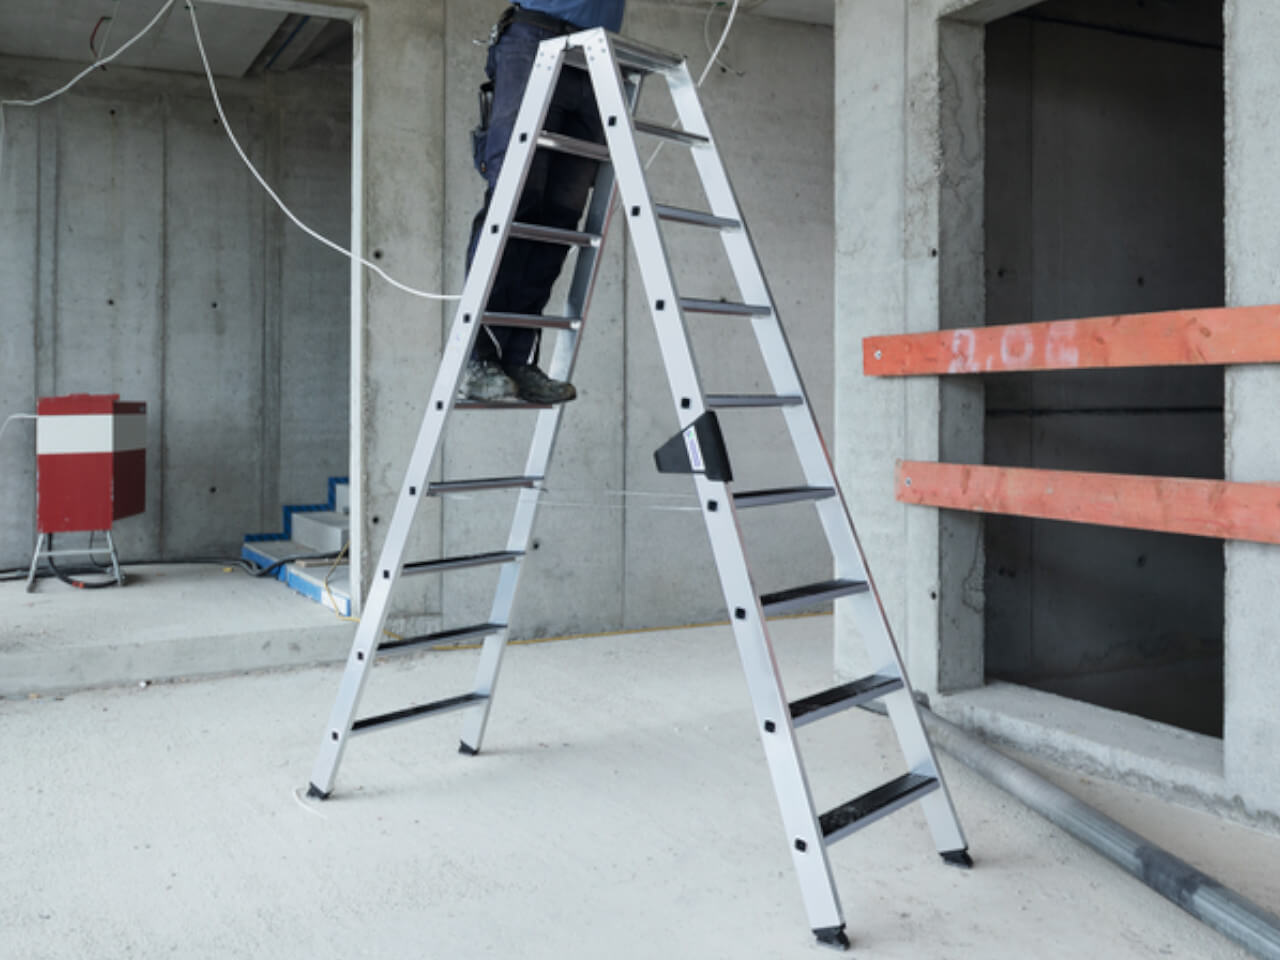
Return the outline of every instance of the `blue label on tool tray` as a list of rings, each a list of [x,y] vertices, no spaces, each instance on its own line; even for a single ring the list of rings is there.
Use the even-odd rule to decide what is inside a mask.
[[[705,469],[696,433],[696,426],[691,426],[684,431],[684,435],[690,463],[693,470],[697,471],[701,471]]]

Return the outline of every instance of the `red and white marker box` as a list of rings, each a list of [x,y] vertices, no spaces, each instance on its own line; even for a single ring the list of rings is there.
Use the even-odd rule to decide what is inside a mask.
[[[37,456],[37,527],[39,533],[110,530],[115,520],[141,513],[145,510],[145,477],[146,403],[121,403],[117,394],[101,395],[79,394],[40,399],[37,406],[36,440]]]

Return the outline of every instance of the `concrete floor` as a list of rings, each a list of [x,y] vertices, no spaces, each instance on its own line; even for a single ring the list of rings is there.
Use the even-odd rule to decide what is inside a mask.
[[[0,862],[0,920],[7,957],[343,958],[600,957],[774,958],[833,955],[812,945],[729,631],[713,626],[512,647],[482,756],[457,755],[458,717],[450,715],[354,740],[328,803],[300,800],[340,672],[329,666],[0,701],[5,786],[0,798],[7,848]],[[944,766],[978,865],[971,873],[944,867],[933,852],[920,812],[911,807],[834,847],[833,862],[858,958],[1239,958],[1241,950],[944,756]],[[1051,771],[1063,783],[1272,910],[1280,905],[1280,839],[1105,783]],[[831,805],[899,772],[887,721],[856,711],[802,731],[818,803]],[[474,653],[444,652],[377,667],[369,687],[368,712],[459,693],[472,681]],[[774,639],[793,697],[830,685],[830,618],[780,621]]]

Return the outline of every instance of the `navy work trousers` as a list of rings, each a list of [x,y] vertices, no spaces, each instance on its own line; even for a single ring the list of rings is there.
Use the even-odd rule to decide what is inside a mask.
[[[476,144],[475,164],[487,182],[484,205],[474,220],[467,260],[469,270],[540,42],[559,34],[532,23],[517,21],[509,24],[489,50],[486,71],[495,87],[488,131]],[[596,174],[598,162],[566,154],[537,149],[515,215],[516,221],[574,230],[580,225]],[[488,311],[541,315],[569,252],[567,246],[512,238],[506,245],[500,268],[488,301]],[[603,132],[592,88],[585,72],[570,67],[562,71],[549,109],[545,129],[584,140],[603,142]],[[496,360],[509,367],[537,361],[539,331],[535,329],[486,325],[478,334],[472,355],[475,360]]]

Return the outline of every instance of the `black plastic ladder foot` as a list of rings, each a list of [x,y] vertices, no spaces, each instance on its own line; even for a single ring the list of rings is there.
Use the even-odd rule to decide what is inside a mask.
[[[464,741],[460,741],[458,752],[461,754],[468,756],[477,756],[480,750],[468,744]]]
[[[851,947],[851,943],[845,931],[845,925],[842,924],[834,927],[817,928],[813,930],[819,944],[840,950],[847,950]]]
[[[947,864],[965,869],[973,868],[974,863],[967,849],[967,847],[962,849],[943,852],[940,854],[942,858]]]
[[[326,800],[330,797],[331,793],[320,790],[314,783],[309,783],[306,797],[322,800]]]

